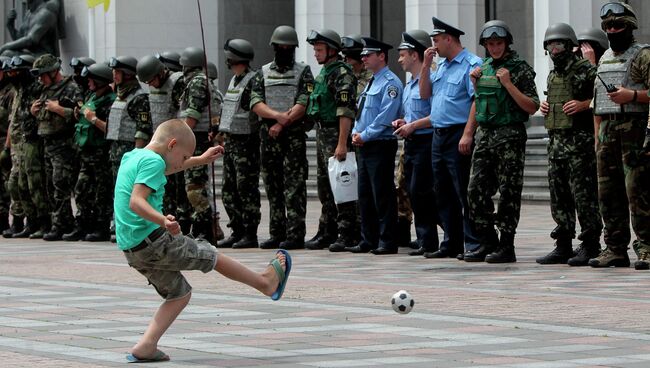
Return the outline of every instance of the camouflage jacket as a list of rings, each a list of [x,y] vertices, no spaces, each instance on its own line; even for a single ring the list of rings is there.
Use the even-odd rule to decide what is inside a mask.
[[[55,132],[66,130],[71,133],[75,123],[74,109],[83,105],[83,98],[82,91],[77,84],[73,81],[71,77],[65,77],[60,81],[48,86],[44,86],[41,90],[38,100],[43,102],[39,111],[36,116],[39,125],[38,130],[38,135],[45,135],[52,134],[57,128],[53,127],[53,121],[59,119],[65,126]],[[62,117],[55,113],[46,110],[44,102],[47,100],[57,100],[59,104],[64,110],[64,114]]]
[[[5,81],[4,85],[0,89],[0,137],[6,137],[9,127],[9,115],[13,101],[16,92],[12,85]],[[0,143],[4,145],[4,141]]]
[[[369,81],[373,76],[372,72],[364,68],[365,69],[362,69],[360,73],[355,73],[355,77],[357,78],[357,101],[367,85]]]
[[[152,137],[152,126],[148,94],[144,93],[135,97],[129,104],[127,107],[127,112],[130,117],[136,121],[136,129],[135,138],[147,141]],[[138,80],[134,80],[123,83],[119,86],[117,86],[117,99],[123,99],[140,87]]]
[[[179,113],[181,117],[189,117],[199,121],[203,113],[209,103],[207,82],[207,78],[202,70],[195,70],[184,75],[183,78],[184,82],[178,87],[179,83],[175,84],[173,93],[177,93],[176,88],[183,88],[182,93],[179,99],[179,109],[181,105],[185,109]]]
[[[641,50],[637,56],[632,63],[630,71],[630,79],[636,82],[643,84],[646,88],[650,88],[650,48],[646,48]]]
[[[573,99],[580,101],[591,100],[594,96],[594,85],[598,67],[589,63],[584,63],[576,68],[574,64],[579,60],[576,55],[574,59],[561,69],[556,68],[550,71],[549,80],[553,74],[566,76],[573,67],[573,76],[570,82],[571,86]],[[578,126],[584,130],[593,132],[593,121],[592,108],[573,115],[574,127]]]
[[[36,118],[32,115],[30,111],[32,103],[41,93],[42,84],[34,80],[30,80],[23,83],[18,84],[15,88],[16,93],[12,104],[9,116],[10,126],[10,133],[12,142],[19,142],[24,139],[32,141],[38,139],[37,132],[37,125]]]

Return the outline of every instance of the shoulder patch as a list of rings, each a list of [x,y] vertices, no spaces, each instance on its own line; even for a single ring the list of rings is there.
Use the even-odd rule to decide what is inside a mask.
[[[392,85],[387,88],[387,95],[392,99],[394,99],[398,97],[399,93],[399,91],[397,87]]]
[[[344,90],[343,90],[339,92],[339,97],[342,103],[343,102],[348,102],[349,100],[349,95],[348,91]]]
[[[308,93],[312,93],[314,89],[314,84],[310,82],[306,83],[306,88]]]

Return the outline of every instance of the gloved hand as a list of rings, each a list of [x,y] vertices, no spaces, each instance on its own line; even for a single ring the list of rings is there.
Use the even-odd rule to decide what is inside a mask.
[[[0,154],[0,168],[4,171],[10,171],[12,166],[11,154],[10,153],[10,148],[4,148]]]

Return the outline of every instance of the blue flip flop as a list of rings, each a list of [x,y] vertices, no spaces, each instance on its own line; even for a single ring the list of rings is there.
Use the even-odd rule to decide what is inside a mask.
[[[166,354],[160,350],[157,350],[153,357],[147,358],[139,358],[137,357],[131,353],[127,354],[126,359],[128,363],[145,363],[160,362],[169,361],[170,357]]]
[[[285,260],[286,270],[283,270],[281,265],[278,259],[274,258],[270,263],[274,268],[280,280],[277,290],[272,294],[271,299],[275,301],[279,300],[282,296],[290,273],[292,265],[292,260],[290,254],[285,250],[281,249],[276,253],[283,253],[285,256]]]

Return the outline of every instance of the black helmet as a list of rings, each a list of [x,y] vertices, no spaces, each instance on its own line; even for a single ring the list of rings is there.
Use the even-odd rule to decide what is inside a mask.
[[[345,55],[348,52],[361,52],[364,46],[362,40],[362,36],[358,34],[355,34],[342,37],[341,38],[342,51]]]
[[[234,61],[249,61],[253,60],[254,56],[254,50],[252,45],[249,41],[242,39],[228,39],[224,45],[224,51],[227,59]]]
[[[215,64],[212,62],[208,61],[207,66],[207,75],[209,79],[214,80],[218,78],[218,70],[216,64]]]
[[[543,46],[546,47],[546,45],[549,41],[558,40],[566,40],[571,42],[571,46],[579,46],[577,38],[575,32],[571,26],[565,23],[556,23],[549,26],[546,31],[543,43]]]
[[[156,54],[156,56],[164,65],[168,69],[174,72],[181,71],[182,67],[179,61],[181,57],[179,53],[171,51],[164,51],[164,52]]]
[[[294,28],[290,26],[284,25],[279,25],[273,32],[270,41],[270,46],[275,44],[279,45],[298,46],[299,44],[297,34]]]
[[[509,28],[506,23],[500,20],[492,20],[485,23],[482,29],[479,39],[479,44],[485,47],[485,41],[490,38],[502,38],[506,40],[509,45],[513,43],[513,37],[511,33]]]
[[[588,28],[577,34],[577,38],[578,42],[585,42],[589,41],[594,42],[600,46],[604,50],[609,49],[609,41],[606,33],[602,30],[598,28]]]
[[[75,69],[81,69],[85,66],[89,66],[96,63],[97,62],[93,59],[89,57],[73,57],[70,61],[69,65]]]
[[[136,74],[137,61],[138,60],[131,56],[119,56],[110,58],[108,66],[113,69],[122,71],[128,74],[132,75]]]
[[[113,76],[112,69],[105,63],[96,63],[82,68],[81,76],[86,77],[93,80],[106,83],[107,84],[113,82]]]
[[[341,39],[340,35],[336,32],[330,29],[322,29],[319,31],[312,30],[307,38],[307,42],[313,45],[319,42],[325,43],[330,47],[340,51],[342,48]]]
[[[17,56],[13,56],[11,59],[10,64],[12,70],[27,69],[31,69],[32,66],[35,60],[33,56],[28,54],[24,54],[24,55]]]
[[[157,75],[161,73],[165,68],[163,64],[159,59],[152,55],[147,55],[139,60],[137,64],[136,71],[137,76],[140,81],[144,83],[147,83],[153,79]]]
[[[398,47],[398,50],[408,49],[412,50],[421,51],[427,50],[426,49],[431,46],[431,39],[427,31],[420,30],[410,30],[402,33],[402,41]]]
[[[187,47],[182,53],[179,62],[181,66],[186,67],[204,67],[204,59],[205,57],[203,49],[198,47]]]

